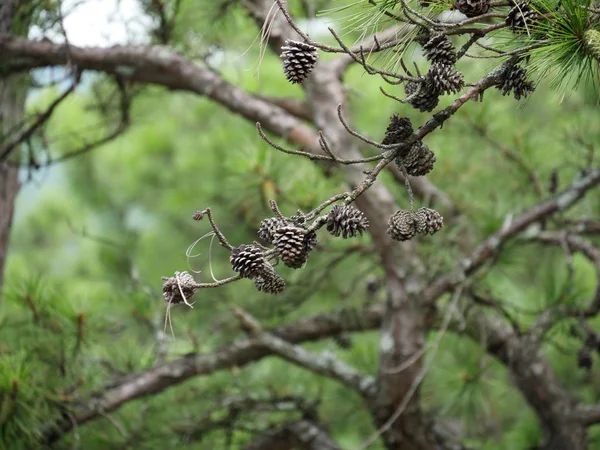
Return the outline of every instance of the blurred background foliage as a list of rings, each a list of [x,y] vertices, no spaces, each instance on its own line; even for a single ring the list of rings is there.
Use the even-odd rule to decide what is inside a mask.
[[[380,287],[383,275],[368,236],[345,243],[321,236],[320,247],[304,270],[280,269],[290,288],[277,297],[256,292],[248,280],[196,294],[194,308],[172,308],[173,334],[163,333],[165,305],[160,292],[161,276],[171,276],[175,270],[194,270],[198,281],[230,276],[228,255],[208,239],[197,240],[209,231],[207,223],[191,221],[192,211],[210,206],[220,226],[234,245],[253,241],[260,219],[270,215],[267,199],[275,198],[285,214],[306,210],[345,187],[335,169],[327,177],[309,161],[278,153],[257,137],[254,125],[202,97],[151,87],[137,87],[131,113],[131,126],[121,137],[89,153],[23,176],[28,178],[17,205],[0,316],[0,449],[33,449],[38,432],[80,393],[97,389],[112,378],[193,352],[209,352],[241,335],[228,307],[242,305],[269,327],[320,312],[381,301],[386,295]],[[529,100],[519,103],[492,90],[482,102],[467,105],[438,131],[424,139],[438,156],[431,180],[451,197],[463,214],[453,226],[417,245],[432,277],[451,267],[460,253],[501,226],[506,217],[549,195],[547,185],[554,171],[562,187],[589,164],[600,139],[596,93],[584,87],[560,99],[543,83]],[[226,413],[220,399],[249,394],[258,399],[273,396],[297,396],[314,403],[342,448],[354,448],[373,432],[372,422],[359,399],[337,384],[270,357],[248,367],[191,380],[157,395],[137,400],[65,437],[56,448],[173,448],[185,442],[190,449],[240,448],[253,434],[289,413],[244,413],[237,419],[243,430],[229,436],[226,429],[201,433],[202,419],[217,420]],[[537,420],[509,379],[505,368],[466,338],[448,334],[422,389],[425,406],[464,433],[467,443],[479,449],[526,449],[540,442]],[[277,56],[267,52],[260,65],[256,26],[234,3],[184,0],[171,37],[174,47],[221,72],[229,81],[260,95],[301,97],[302,90],[285,82]],[[574,256],[575,276],[569,279],[562,252],[519,240],[503,249],[497,265],[482,276],[477,287],[502,300],[505,307],[524,327],[533,321],[536,312],[557,301],[580,304],[590,297],[596,282],[594,269],[585,259]],[[47,129],[50,145],[35,147],[42,157],[61,155],[111,128],[115,118],[95,107],[97,98],[109,99],[114,86],[102,76],[88,76],[78,92],[58,108]],[[352,115],[356,128],[375,139],[381,139],[391,113],[397,112],[420,125],[429,117],[380,95],[381,81],[354,66],[344,78],[352,99]],[[575,359],[582,342],[571,335],[568,320],[550,332],[546,351],[561,380],[581,401],[600,402],[600,372],[577,369]],[[307,346],[316,351],[328,350],[366,373],[377,374],[378,332],[369,332]],[[339,25],[340,15],[324,14],[303,24],[315,38],[329,21]],[[30,94],[29,111],[41,109],[56,96],[56,87]],[[599,217],[600,198],[590,194],[576,209],[579,216]],[[493,64],[488,60],[471,60],[459,68],[469,75],[481,74]],[[382,177],[402,206],[408,204],[404,187],[386,175]],[[600,448],[600,432],[596,426],[590,437],[592,448]],[[345,2],[314,2],[319,11]],[[186,258],[186,248],[196,242],[191,253],[198,256]],[[538,175],[536,186],[525,167]],[[346,34],[352,41],[361,31]],[[145,12],[153,14],[150,1]]]

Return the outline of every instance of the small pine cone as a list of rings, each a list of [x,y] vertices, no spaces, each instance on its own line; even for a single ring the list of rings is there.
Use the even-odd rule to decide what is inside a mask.
[[[442,34],[434,34],[422,47],[426,59],[432,63],[440,63],[449,66],[453,66],[457,60],[457,56],[452,43],[446,35]]]
[[[439,94],[435,89],[429,80],[422,79],[420,82],[412,81],[408,82],[405,86],[405,92],[407,97],[411,97],[409,104],[415,108],[422,112],[428,112],[433,110],[439,103]]]
[[[413,127],[411,122],[409,118],[399,118],[398,114],[394,113],[391,118],[390,122],[387,128],[383,139],[381,143],[384,145],[389,145],[401,143],[411,136],[413,132]]]
[[[578,351],[577,358],[577,363],[578,367],[588,370],[592,369],[593,361],[591,353],[588,348],[584,346]]]
[[[416,228],[417,222],[415,214],[411,211],[405,210],[398,210],[389,218],[387,232],[394,240],[401,241],[405,241],[411,239],[416,233]]]
[[[162,288],[164,297],[166,302],[172,304],[179,304],[188,301],[194,294],[197,288],[195,286],[196,284],[193,276],[186,271],[182,272],[175,272],[175,277],[163,277],[164,282]],[[181,294],[183,291],[183,298]]]
[[[417,176],[421,176],[425,175],[431,171],[436,161],[436,157],[433,151],[431,151],[427,145],[422,144],[422,142],[418,141],[413,145],[408,153],[405,157],[396,159],[396,164],[400,167],[402,164],[406,170],[408,175]]]
[[[298,227],[291,225],[287,225],[276,230],[273,242],[280,257],[286,266],[296,269],[302,267],[308,258],[310,240],[307,240],[307,231],[303,228]]]
[[[478,16],[487,13],[489,9],[490,5],[490,0],[456,0],[456,7],[461,13],[470,18]]]
[[[501,83],[501,84],[496,87],[501,90],[503,96],[510,94],[512,92],[516,100],[520,100],[521,97],[526,97],[535,90],[533,83],[526,80],[527,73],[525,69],[519,66],[514,66],[506,72]]]
[[[417,218],[417,222],[416,226],[418,234],[428,235],[432,235],[439,231],[443,226],[443,217],[436,211],[432,209],[428,208],[420,208],[416,214]]]
[[[314,232],[307,233],[305,237],[305,243],[307,251],[308,252],[312,251],[317,245],[317,234],[313,231]]]
[[[263,274],[269,265],[265,259],[262,252],[258,246],[244,244],[233,249],[230,256],[230,262],[234,271],[239,272],[242,277],[247,278],[253,278]]]
[[[261,221],[258,232],[258,236],[261,241],[266,244],[271,244],[273,241],[275,231],[279,228],[286,225],[285,221],[279,218],[275,217],[270,217],[272,218],[267,218]]]
[[[426,76],[427,80],[430,82],[434,89],[439,95],[459,92],[464,86],[464,79],[462,73],[454,70],[451,66],[440,63],[433,63],[431,66]]]
[[[341,236],[345,239],[349,237],[353,237],[364,234],[363,233],[369,225],[368,221],[363,212],[350,205],[335,205],[329,213],[327,217],[327,231],[332,235],[337,237]]]
[[[511,28],[511,30],[516,33],[527,33],[533,23],[533,20],[537,13],[529,6],[527,2],[520,2],[513,7],[509,12],[504,22]]]
[[[310,73],[313,69],[316,63],[318,57],[317,48],[311,45],[301,42],[290,40],[285,41],[286,46],[282,47],[281,57],[283,61],[284,72],[288,81],[295,84],[303,81]]]
[[[286,286],[285,281],[283,278],[273,271],[272,272],[255,278],[254,281],[255,288],[259,291],[271,294],[277,294],[283,291]]]

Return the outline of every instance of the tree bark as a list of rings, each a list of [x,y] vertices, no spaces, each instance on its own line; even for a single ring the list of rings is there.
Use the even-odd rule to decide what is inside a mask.
[[[4,268],[6,260],[10,233],[14,211],[15,200],[20,188],[18,177],[18,164],[14,162],[15,158],[9,158],[8,160],[0,163],[0,289],[2,288],[4,279]],[[25,92],[23,87],[19,85],[17,76],[0,80],[0,149],[6,140],[7,132],[22,121],[24,114]],[[12,19],[17,9],[17,0],[5,0],[0,6],[0,34],[10,34],[12,30]]]

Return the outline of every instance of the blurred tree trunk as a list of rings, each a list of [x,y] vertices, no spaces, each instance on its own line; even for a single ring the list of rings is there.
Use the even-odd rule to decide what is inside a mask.
[[[18,177],[17,152],[4,161],[0,162],[0,289],[3,285],[4,267],[6,259],[11,226],[13,217],[15,200],[20,188]],[[0,79],[0,149],[5,145],[7,134],[23,120],[26,89],[20,82],[21,76],[17,76]],[[11,34],[14,29],[14,23],[19,0],[4,0],[0,5],[0,34]]]

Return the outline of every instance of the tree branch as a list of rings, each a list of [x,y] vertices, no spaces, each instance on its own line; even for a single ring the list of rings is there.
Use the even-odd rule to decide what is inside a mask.
[[[316,355],[296,345],[290,343],[270,333],[262,331],[253,318],[246,312],[236,307],[234,311],[244,326],[256,340],[273,354],[277,355],[299,366],[321,375],[338,381],[356,391],[364,397],[368,399],[374,396],[375,379],[359,372],[350,366],[338,360],[331,354]]]
[[[331,438],[322,427],[313,421],[305,419],[284,424],[276,428],[269,430],[255,438],[250,444],[244,447],[244,450],[288,450],[298,444],[302,449],[311,450],[342,450]]]

